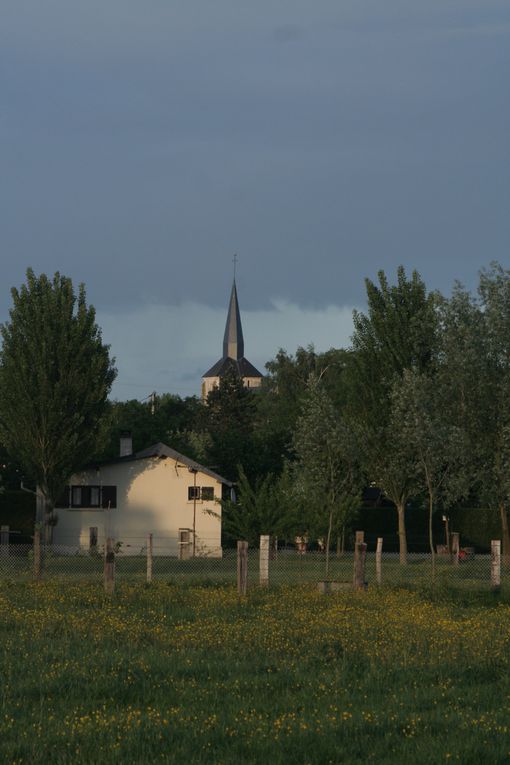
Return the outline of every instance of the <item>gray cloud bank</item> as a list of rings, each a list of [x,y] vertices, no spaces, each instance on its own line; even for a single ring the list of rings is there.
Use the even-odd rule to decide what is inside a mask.
[[[100,312],[97,319],[103,330],[103,339],[111,345],[111,351],[117,357],[118,376],[112,394],[116,399],[143,398],[153,390],[176,393],[183,396],[200,394],[201,375],[222,355],[222,342],[226,316],[226,306],[220,309],[189,302],[178,306],[153,305],[134,312],[109,314]],[[293,353],[299,345],[314,344],[319,352],[333,347],[348,347],[352,329],[352,309],[333,305],[320,309],[306,309],[281,301],[275,301],[268,310],[242,311],[246,357],[264,373],[264,366],[282,347]]]
[[[493,259],[507,261],[510,241],[510,100],[507,95],[510,66],[510,6],[506,0],[431,0],[424,2],[365,0],[286,0],[256,3],[116,0],[2,0],[0,32],[0,248],[4,289],[0,293],[0,318],[7,316],[9,286],[22,283],[27,265],[50,274],[59,270],[86,284],[119,360],[124,386],[139,384],[193,393],[192,382],[219,354],[234,251],[240,254],[241,302],[247,333],[254,332],[246,351],[254,363],[263,364],[282,345],[290,349],[313,340],[319,348],[345,344],[348,306],[364,304],[364,276],[375,278],[380,267],[393,275],[399,263],[419,270],[430,288],[449,289],[455,277],[474,287],[478,268]]]
[[[268,308],[274,295],[302,306],[355,304],[363,299],[363,277],[382,267],[393,271],[399,263],[417,267],[434,287],[447,287],[457,275],[470,283],[482,261],[508,256],[510,102],[508,95],[510,7],[507,2],[460,0],[409,3],[402,0],[355,2],[287,0],[257,3],[109,0],[3,0],[0,30],[0,161],[0,238],[5,284],[20,283],[26,264],[45,271],[61,270],[87,282],[101,308],[120,312],[152,302],[172,305],[192,300],[211,306],[221,306],[233,251],[239,251],[245,283],[244,305],[250,308]]]

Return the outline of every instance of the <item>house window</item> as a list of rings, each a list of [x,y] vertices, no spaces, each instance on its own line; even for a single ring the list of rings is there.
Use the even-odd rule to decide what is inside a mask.
[[[105,508],[116,507],[116,486],[84,486],[71,486],[71,507],[83,509],[88,508]]]
[[[213,501],[214,499],[214,487],[210,487],[208,486],[206,487],[201,487],[201,496],[202,500],[207,501]]]
[[[200,487],[198,486],[189,486],[188,489],[188,501],[199,500],[200,498]]]
[[[71,497],[72,497],[71,506],[74,507],[82,507],[82,487],[78,486],[72,486]]]

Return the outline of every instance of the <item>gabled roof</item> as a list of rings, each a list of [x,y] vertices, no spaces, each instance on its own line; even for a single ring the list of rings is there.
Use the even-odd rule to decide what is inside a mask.
[[[237,359],[233,359],[229,357],[224,357],[214,364],[203,376],[204,378],[213,377],[223,377],[229,369],[234,368],[241,378],[248,377],[258,377],[262,378],[262,374],[245,358]]]
[[[100,463],[100,465],[117,464],[156,457],[163,458],[168,458],[182,464],[191,469],[205,474],[225,485],[232,486],[232,482],[224,478],[208,468],[176,451],[162,442],[158,442],[150,446],[145,449],[126,456],[113,459]]]
[[[228,357],[234,359],[240,359],[244,357],[244,342],[237,293],[235,279],[232,288],[223,342],[223,357]]]

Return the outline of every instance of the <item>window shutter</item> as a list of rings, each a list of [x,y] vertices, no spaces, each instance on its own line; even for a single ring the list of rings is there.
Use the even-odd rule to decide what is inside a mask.
[[[117,486],[103,486],[101,492],[101,505],[103,509],[113,508],[117,508]]]

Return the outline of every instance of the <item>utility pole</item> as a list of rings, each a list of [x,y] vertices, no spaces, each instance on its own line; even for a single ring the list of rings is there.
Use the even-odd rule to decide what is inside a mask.
[[[197,491],[196,479],[197,473],[197,469],[195,468],[189,467],[188,470],[193,473],[194,478],[193,491],[193,516],[192,539],[192,557],[195,558],[196,544],[196,513]]]

